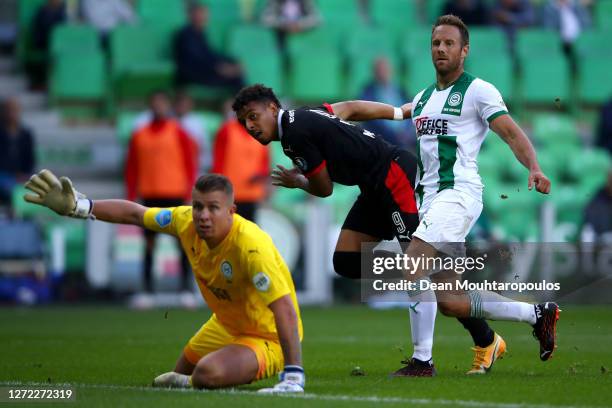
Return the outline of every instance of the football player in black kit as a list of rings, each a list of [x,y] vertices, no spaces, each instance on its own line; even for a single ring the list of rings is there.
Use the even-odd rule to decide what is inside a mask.
[[[281,141],[284,153],[296,164],[292,170],[280,166],[272,172],[273,184],[291,188],[300,188],[315,196],[326,197],[333,193],[333,182],[351,186],[358,185],[361,192],[348,214],[341,230],[333,257],[334,269],[339,275],[354,279],[360,279],[361,244],[378,242],[396,237],[400,243],[408,243],[419,222],[414,192],[417,163],[416,157],[408,151],[392,145],[361,127],[346,121],[363,121],[373,118],[382,118],[401,120],[410,116],[410,105],[400,108],[376,102],[352,101],[324,105],[312,108],[307,107],[285,111],[272,90],[259,83],[242,89],[236,97],[233,106],[239,120],[251,136],[264,145],[274,141]],[[458,319],[471,334],[477,347],[488,342],[494,336],[494,332],[483,319],[469,318]],[[395,376],[421,376],[428,377],[436,374],[432,361],[422,361],[414,357],[404,362],[406,366],[395,372]],[[412,315],[411,324],[417,323],[418,315]],[[418,339],[412,338],[415,349],[419,346]]]

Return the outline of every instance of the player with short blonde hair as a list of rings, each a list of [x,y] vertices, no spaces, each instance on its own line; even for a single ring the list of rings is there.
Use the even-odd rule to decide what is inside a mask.
[[[192,205],[169,208],[148,208],[134,202],[123,200],[101,200],[91,201],[74,189],[70,180],[65,177],[58,178],[48,170],[43,170],[30,178],[25,187],[34,193],[25,194],[26,201],[48,207],[60,215],[82,218],[94,218],[111,223],[132,224],[177,237],[188,257],[201,293],[214,314],[187,343],[173,370],[154,379],[153,386],[189,388],[219,388],[245,384],[272,376],[280,372],[280,382],[273,388],[261,390],[267,392],[303,392],[304,378],[301,353],[302,325],[294,286],[289,270],[270,237],[255,224],[235,214],[233,188],[228,179],[220,175],[204,175],[196,181],[192,194]]]

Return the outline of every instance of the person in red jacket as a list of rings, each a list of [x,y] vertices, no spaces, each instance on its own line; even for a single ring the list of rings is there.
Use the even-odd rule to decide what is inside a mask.
[[[270,173],[270,154],[267,146],[262,145],[252,138],[238,121],[230,106],[226,110],[227,119],[218,130],[213,147],[213,164],[211,172],[224,175],[229,178],[234,186],[235,202],[237,206],[237,213],[248,220],[254,221],[258,204],[266,198],[268,177]]]
[[[140,199],[145,206],[162,208],[179,206],[190,200],[191,188],[196,177],[197,161],[194,151],[197,147],[186,132],[181,127],[178,121],[170,117],[170,98],[165,92],[157,91],[150,96],[150,107],[153,117],[151,122],[137,129],[133,134],[129,145],[125,170],[125,176],[127,199],[133,201]],[[156,233],[146,229],[145,234],[146,241],[143,271],[145,292],[153,293],[152,268]],[[189,287],[189,268],[187,259],[181,249],[182,290],[186,291]]]

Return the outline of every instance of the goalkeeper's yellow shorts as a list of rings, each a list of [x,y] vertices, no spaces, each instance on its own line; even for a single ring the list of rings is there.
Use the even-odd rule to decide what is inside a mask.
[[[267,378],[275,375],[284,369],[284,360],[282,350],[280,344],[274,341],[258,337],[250,336],[234,336],[228,333],[214,315],[204,324],[196,334],[192,337],[184,348],[183,352],[187,360],[195,366],[199,360],[206,355],[229,345],[243,345],[253,350],[256,355],[259,367],[256,380]]]

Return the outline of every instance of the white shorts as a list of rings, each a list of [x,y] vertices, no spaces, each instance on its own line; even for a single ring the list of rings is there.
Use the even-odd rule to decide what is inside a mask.
[[[451,189],[446,189],[437,194],[426,206],[419,208],[420,223],[413,235],[435,247],[439,251],[452,256],[465,256],[465,239],[471,229],[480,216],[483,206],[482,202],[476,199],[467,193]]]

